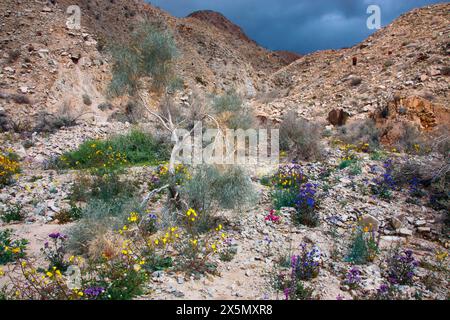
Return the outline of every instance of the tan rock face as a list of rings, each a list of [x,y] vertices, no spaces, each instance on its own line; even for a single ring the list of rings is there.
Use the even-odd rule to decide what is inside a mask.
[[[450,123],[450,109],[443,105],[434,103],[421,97],[415,96],[410,97],[397,97],[389,103],[387,108],[380,110],[373,115],[376,121],[377,125],[383,132],[382,142],[389,145],[393,144],[406,134],[405,130],[408,125],[418,128],[420,132],[428,133],[441,126],[448,126]]]

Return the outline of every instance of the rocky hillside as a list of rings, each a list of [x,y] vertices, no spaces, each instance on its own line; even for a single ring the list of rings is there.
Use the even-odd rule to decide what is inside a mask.
[[[82,30],[66,28],[68,0],[59,1],[54,5],[8,0],[1,3],[3,25],[1,44],[2,55],[0,65],[2,108],[15,119],[22,119],[43,111],[52,113],[63,107],[103,122],[112,113],[111,107],[98,109],[99,105],[106,102],[105,87],[110,77],[110,68],[104,46],[109,42],[126,38],[135,22],[145,19],[167,26],[175,36],[181,55],[177,62],[177,74],[184,80],[186,89],[197,88],[206,93],[234,88],[253,99],[253,104],[260,116],[278,121],[286,111],[291,109],[308,118],[319,117],[324,120],[331,109],[341,108],[351,116],[363,116],[398,99],[415,99],[416,103],[427,106],[425,111],[434,123],[444,122],[447,118],[438,115],[447,113],[449,61],[449,25],[448,4],[437,5],[415,10],[404,15],[360,44],[348,49],[321,51],[301,57],[291,52],[271,52],[257,45],[237,26],[218,13],[207,11],[196,12],[185,18],[176,18],[139,0],[131,1],[80,1]],[[112,107],[120,108],[123,102],[117,100]]]
[[[286,111],[295,110],[301,115],[308,118],[318,117],[325,119],[329,111],[336,108],[342,109],[351,116],[363,117],[379,108],[384,107],[395,100],[415,97],[416,103],[411,108],[417,108],[417,104],[424,105],[431,118],[438,123],[448,123],[448,111],[449,91],[450,45],[449,41],[450,25],[449,4],[441,4],[413,10],[405,14],[361,43],[351,48],[316,52],[305,56],[273,73],[270,77],[272,81],[272,90],[255,101],[255,108],[270,117],[279,120]]]

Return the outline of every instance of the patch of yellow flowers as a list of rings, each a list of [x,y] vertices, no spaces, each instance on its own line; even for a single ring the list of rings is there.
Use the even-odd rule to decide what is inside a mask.
[[[19,163],[11,158],[11,156],[6,153],[4,153],[0,151],[0,186],[4,185],[10,182],[11,179],[13,175],[18,174],[20,171],[20,167]]]

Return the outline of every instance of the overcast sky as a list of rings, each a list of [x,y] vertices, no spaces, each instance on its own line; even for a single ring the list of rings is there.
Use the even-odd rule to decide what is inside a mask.
[[[336,49],[352,46],[363,40],[373,32],[366,27],[366,21],[369,16],[366,12],[368,6],[372,4],[379,5],[381,9],[381,22],[383,27],[400,15],[414,8],[436,3],[448,2],[441,0],[152,0],[147,2],[159,7],[178,17],[183,17],[194,11],[206,9],[219,11],[232,21],[243,28],[247,35],[266,48],[273,50],[289,50],[301,53],[307,53],[318,50],[327,49]]]

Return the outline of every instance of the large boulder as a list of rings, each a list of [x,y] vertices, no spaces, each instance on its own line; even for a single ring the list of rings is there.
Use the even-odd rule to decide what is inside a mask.
[[[349,114],[343,110],[341,109],[334,109],[328,113],[328,120],[332,125],[337,126],[344,126],[349,116]]]

